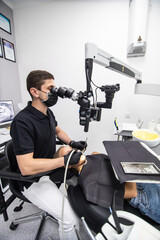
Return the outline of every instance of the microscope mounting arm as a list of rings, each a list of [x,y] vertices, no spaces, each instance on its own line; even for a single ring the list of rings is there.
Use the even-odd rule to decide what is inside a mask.
[[[106,68],[110,69],[117,72],[125,75],[129,77],[133,78],[137,80],[137,83],[141,83],[142,75],[140,72],[126,64],[114,57],[108,53],[98,48],[95,44],[91,43],[86,43],[85,46],[85,63],[86,73],[86,77],[91,79],[92,72],[93,62],[103,66]],[[89,91],[89,83],[87,79],[87,88]]]
[[[142,76],[141,72],[140,72],[126,64],[114,57],[108,53],[98,48],[95,44],[91,43],[86,43],[85,46],[85,52],[86,66],[86,70],[89,69],[90,77],[91,79],[91,74],[93,62],[98,64],[104,66],[104,67],[120,73],[132,78],[136,79],[137,83],[135,85],[135,94],[143,94],[147,95],[160,96],[160,84],[145,83],[144,85],[142,82]],[[87,87],[89,90],[89,83],[87,80]]]
[[[138,82],[136,83],[141,83],[141,79],[142,77],[140,72],[132,68],[126,64],[111,55],[100,49],[96,45],[92,43],[86,43],[85,46],[85,62],[86,82],[87,86],[86,87],[86,91],[77,93],[72,89],[63,87],[57,88],[53,88],[51,91],[52,93],[57,95],[62,98],[69,98],[77,102],[80,106],[79,117],[80,121],[80,125],[84,126],[84,131],[87,132],[89,127],[89,122],[94,121],[101,121],[101,112],[102,108],[112,108],[112,101],[114,97],[115,92],[120,90],[119,84],[113,85],[96,86],[92,81],[92,73],[93,63],[96,63],[104,67],[125,75],[131,78],[133,78]],[[97,95],[95,99],[93,94],[92,83],[96,88],[95,92],[98,89],[105,93],[105,102],[97,102]],[[93,102],[90,101],[89,97],[93,97]]]
[[[101,112],[102,108],[112,108],[112,101],[114,97],[115,92],[119,91],[120,87],[119,84],[113,85],[96,86],[92,80],[92,75],[93,63],[95,63],[112,70],[122,74],[128,77],[136,79],[135,90],[135,94],[148,94],[153,95],[160,96],[160,84],[142,84],[142,73],[133,68],[106,52],[98,48],[95,44],[91,43],[85,43],[85,61],[86,83],[86,91],[76,93],[73,89],[69,88],[62,87],[58,88],[53,88],[51,91],[52,93],[57,95],[62,98],[69,98],[77,102],[80,106],[79,117],[80,121],[80,125],[84,126],[84,131],[87,132],[89,127],[89,122],[94,121],[101,121]],[[92,84],[98,89],[105,93],[105,102],[99,102],[94,97],[93,89],[92,88]],[[90,101],[89,97],[93,97],[93,102]]]

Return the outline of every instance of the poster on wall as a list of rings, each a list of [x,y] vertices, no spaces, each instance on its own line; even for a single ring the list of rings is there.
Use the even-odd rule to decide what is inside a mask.
[[[4,54],[4,58],[11,61],[16,62],[15,55],[14,44],[4,39],[2,39],[3,47]]]
[[[10,34],[11,34],[11,27],[10,20],[2,14],[0,12],[0,29],[1,29],[5,31]]]
[[[0,56],[2,59],[3,55],[2,48],[1,37],[0,39]]]

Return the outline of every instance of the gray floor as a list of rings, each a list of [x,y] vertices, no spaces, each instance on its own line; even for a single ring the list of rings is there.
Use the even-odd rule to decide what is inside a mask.
[[[28,203],[24,203],[23,208],[20,212],[15,212],[13,211],[16,206],[20,204],[19,199],[15,199],[14,201],[9,207],[7,211],[8,213],[9,220],[5,222],[3,218],[3,215],[0,215],[0,240],[34,240],[39,226],[40,220],[37,218],[36,220],[25,223],[20,224],[17,228],[16,230],[12,231],[9,227],[11,222],[16,218],[22,217],[31,214],[35,213],[40,211],[37,207],[32,204]],[[49,219],[47,219],[44,227],[42,237],[41,235],[41,240],[51,240],[51,239],[55,240],[59,240],[58,231],[58,223],[54,222]],[[80,233],[82,240],[88,240],[89,238],[83,228],[82,224],[80,224]],[[5,194],[5,198],[6,200],[10,196],[10,192],[8,190]]]

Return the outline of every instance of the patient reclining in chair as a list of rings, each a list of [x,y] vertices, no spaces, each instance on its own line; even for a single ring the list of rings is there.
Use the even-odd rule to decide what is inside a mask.
[[[126,184],[121,184],[116,178],[109,160],[108,156],[94,151],[91,155],[84,156],[83,154],[78,164],[73,166],[73,165],[68,167],[72,167],[73,170],[77,172],[79,185],[82,187],[86,200],[107,208],[112,205],[113,195],[116,190],[116,210],[123,210],[123,202],[124,198],[128,200],[129,204],[136,208],[138,208],[141,213],[147,216],[156,222],[160,224],[160,184],[141,183],[129,182],[124,183]],[[62,146],[56,154],[60,157],[66,155],[72,150],[71,147]]]

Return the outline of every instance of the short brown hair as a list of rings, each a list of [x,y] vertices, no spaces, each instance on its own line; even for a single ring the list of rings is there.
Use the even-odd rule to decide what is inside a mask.
[[[55,158],[59,158],[60,156],[60,150],[66,146],[62,146],[55,152],[54,157]]]
[[[30,93],[30,88],[32,88],[33,87],[39,89],[37,90],[41,90],[41,86],[43,85],[45,80],[48,79],[54,79],[54,76],[50,73],[46,71],[42,70],[33,70],[35,71],[31,71],[28,75],[26,81],[27,89],[29,93],[31,96],[32,98],[32,95]]]

